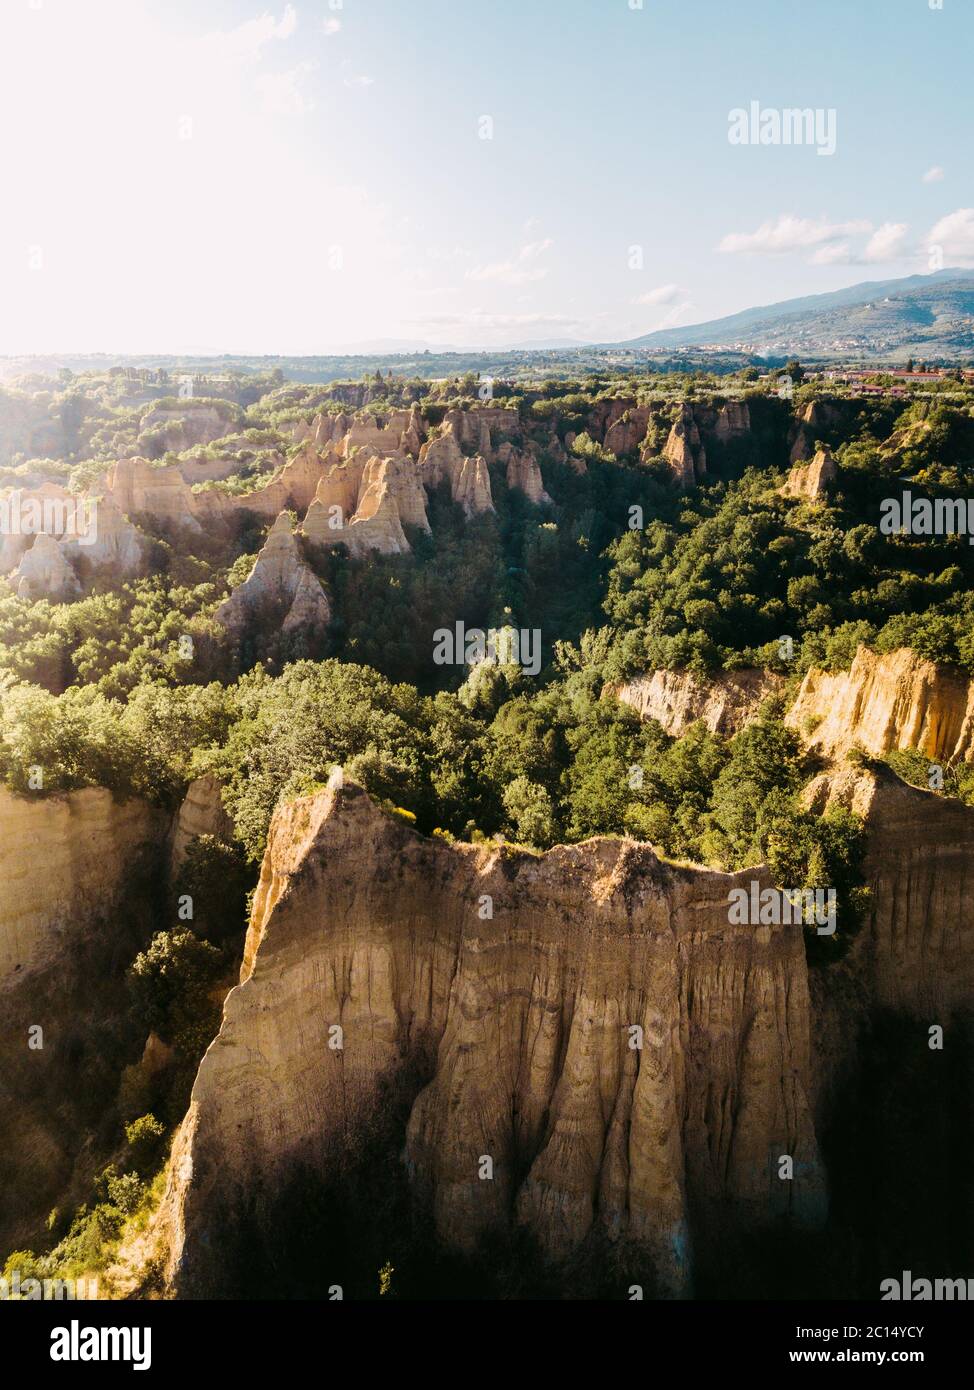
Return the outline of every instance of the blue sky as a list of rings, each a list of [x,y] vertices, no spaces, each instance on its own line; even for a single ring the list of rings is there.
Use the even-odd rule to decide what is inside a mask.
[[[445,0],[5,0],[0,13],[0,117],[5,195],[0,240],[0,351],[154,351],[324,352],[386,341],[474,346],[556,339],[611,340],[842,285],[974,262],[970,56],[974,49],[974,4],[960,0],[780,0],[643,0]],[[794,107],[835,113],[835,153],[821,156],[813,144],[730,144],[729,113],[755,103],[764,114]]]

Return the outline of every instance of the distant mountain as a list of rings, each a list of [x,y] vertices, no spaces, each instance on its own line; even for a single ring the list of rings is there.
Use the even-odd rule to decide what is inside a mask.
[[[654,332],[618,345],[631,349],[745,346],[763,356],[793,353],[807,357],[929,357],[974,358],[974,270],[948,269],[939,272],[879,282],[865,282],[838,291],[752,308],[718,320]]]

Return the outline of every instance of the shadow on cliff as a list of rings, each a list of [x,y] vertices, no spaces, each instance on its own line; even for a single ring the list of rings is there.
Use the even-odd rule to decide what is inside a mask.
[[[212,1216],[206,1269],[198,1268],[190,1296],[225,1299],[364,1300],[393,1301],[627,1299],[632,1284],[639,1284],[644,1298],[654,1297],[655,1280],[643,1254],[595,1235],[568,1261],[556,1267],[547,1263],[530,1235],[517,1229],[496,1232],[465,1254],[449,1249],[437,1238],[431,1214],[418,1199],[402,1159],[406,1126],[415,1097],[432,1073],[431,1059],[425,1056],[380,1081],[376,1103],[341,1148],[334,1147],[321,1166],[300,1165],[272,1196],[248,1196]]]
[[[125,1064],[139,1059],[146,1032],[129,1007],[124,970],[161,918],[152,905],[162,897],[160,874],[148,871],[110,919],[94,921],[87,933],[73,944],[71,955],[30,976],[23,989],[5,995],[0,1026],[0,1119],[9,1138],[0,1148],[0,1263],[13,1246],[44,1241],[45,1219],[57,1204],[63,1213],[86,1197],[95,1172],[118,1146],[120,1119],[116,1103],[120,1074]],[[23,1046],[31,1028],[39,1023],[43,1028],[43,1045],[36,1051]]]
[[[770,1227],[724,1243],[700,1271],[696,1288],[699,1297],[726,1299],[880,1299],[882,1281],[910,1269],[915,1277],[969,1278],[972,1252],[974,1248],[974,1175],[969,1164],[974,1132],[974,1017],[958,1016],[944,1030],[943,1051],[929,1049],[927,1023],[889,1011],[875,1014],[862,1037],[854,1064],[836,1090],[820,1139],[831,1192],[829,1222],[821,1232],[802,1232]]]
[[[909,1269],[918,1277],[967,1277],[974,1224],[974,1181],[967,1162],[974,1133],[974,1021],[960,1016],[945,1031],[943,1051],[930,1051],[926,1023],[889,1012],[870,1016],[825,1115],[820,1144],[831,1191],[830,1217],[821,1230],[779,1224],[741,1231],[730,1212],[723,1232],[697,1221],[695,1296],[701,1300],[879,1299],[881,1281]],[[354,1132],[317,1161],[293,1166],[283,1186],[269,1175],[248,1195],[209,1215],[207,1240],[196,1244],[192,1282],[182,1296],[232,1299],[357,1300],[626,1300],[635,1284],[648,1301],[659,1292],[646,1254],[594,1233],[567,1262],[551,1266],[528,1234],[511,1223],[464,1254],[443,1246],[402,1160],[405,1129],[415,1098],[432,1074],[432,1049],[419,1047],[401,1069],[381,1079],[374,1105],[359,1115]]]

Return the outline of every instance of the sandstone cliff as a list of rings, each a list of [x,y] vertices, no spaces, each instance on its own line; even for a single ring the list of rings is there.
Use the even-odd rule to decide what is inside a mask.
[[[42,532],[35,537],[30,549],[25,551],[11,581],[19,597],[28,600],[47,599],[53,602],[65,602],[80,595],[81,587],[78,578],[67,559],[62,545],[52,536]]]
[[[33,970],[44,967],[71,949],[72,937],[94,919],[110,912],[124,889],[127,867],[164,827],[165,818],[142,802],[117,802],[105,788],[87,788],[67,794],[20,796],[0,788],[0,988],[25,977]]]
[[[452,495],[469,517],[493,509],[488,462],[498,457],[493,436],[504,435],[505,463],[511,459],[511,441],[522,437],[517,412],[496,406],[447,411],[441,434],[431,440],[427,423],[416,405],[384,415],[322,414],[291,426],[290,435],[300,447],[275,472],[246,494],[201,485],[202,481],[226,478],[239,464],[235,459],[195,460],[190,454],[178,464],[163,465],[141,456],[117,461],[106,474],[104,506],[126,520],[144,513],[158,522],[197,533],[230,524],[240,513],[252,513],[270,520],[289,508],[304,516],[316,502],[341,505],[347,529],[382,463],[389,464],[386,481],[400,522],[428,529],[423,489],[447,481]],[[508,463],[509,482],[537,501],[548,501],[534,455],[527,451]],[[389,546],[395,527],[388,504],[389,525],[361,530],[353,543],[356,554]],[[16,544],[4,544],[0,556],[8,571],[16,566],[26,546],[18,536]],[[339,540],[317,515],[308,530],[322,544]],[[368,516],[375,511],[374,499],[369,502]],[[377,533],[384,544],[370,543]]]
[[[737,928],[728,924],[728,892],[742,877],[662,863],[645,844],[597,840],[536,856],[424,839],[377,809],[359,788],[335,786],[280,808],[275,818],[252,915],[241,985],[228,996],[221,1032],[204,1059],[174,1152],[157,1233],[171,1291],[191,1295],[219,1290],[218,1235],[239,1204],[273,1191],[295,1163],[323,1165],[374,1103],[378,1079],[401,1071],[419,1053],[431,1059],[431,1080],[415,1097],[407,1138],[407,1158],[418,1198],[430,1202],[442,1240],[468,1248],[482,1233],[522,1222],[553,1257],[565,1255],[596,1229],[651,1250],[664,1289],[683,1294],[691,1284],[695,1251],[725,1229],[778,1215],[815,1222],[822,1214],[823,1182],[806,1099],[809,1042],[807,985],[800,928]],[[795,1156],[796,1181],[778,1181],[777,1155]],[[642,1049],[629,1046],[632,1026],[642,1030]],[[484,1157],[491,1159],[494,1176],[482,1180]]]
[[[447,412],[444,423],[455,435],[461,445],[474,451],[488,460],[492,459],[492,438],[495,433],[505,435],[514,440],[520,437],[521,429],[517,411],[504,407],[483,405],[470,410],[453,409]]]
[[[148,548],[147,538],[120,512],[109,496],[90,494],[81,498],[50,482],[36,487],[0,491],[0,502],[13,519],[8,533],[0,537],[0,574],[17,571],[12,581],[25,597],[63,601],[79,596],[82,582],[98,575],[120,581],[141,573]],[[128,501],[133,497],[130,485],[125,495]]]
[[[506,466],[506,479],[508,487],[522,491],[535,505],[551,505],[552,500],[545,491],[542,473],[536,456],[531,449],[519,450],[506,443],[496,450],[498,461]]]
[[[755,719],[761,702],[781,687],[782,678],[770,672],[748,669],[732,671],[702,681],[687,671],[659,669],[606,690],[620,701],[636,709],[642,719],[655,719],[672,736],[680,737],[692,723],[702,719],[711,732],[727,737],[734,735]]]
[[[691,487],[707,474],[706,453],[692,408],[684,402],[676,420],[673,425],[663,450],[663,458],[669,466],[676,482],[682,488]]]
[[[292,527],[290,516],[283,511],[275,522],[249,576],[216,610],[214,618],[232,633],[239,636],[254,619],[268,620],[273,616],[284,632],[301,631],[311,634],[321,634],[331,620],[330,605],[321,584],[301,555]]]
[[[805,804],[818,812],[839,804],[864,818],[868,843],[863,875],[872,892],[866,921],[852,947],[847,969],[856,977],[872,1005],[943,1023],[958,1009],[970,1009],[974,1000],[974,934],[970,926],[972,895],[970,867],[974,859],[974,809],[956,800],[906,785],[883,767],[877,771],[842,768],[823,773],[806,789]]]
[[[426,486],[435,487],[444,482],[448,482],[453,500],[459,503],[468,517],[486,511],[494,511],[488,466],[481,455],[471,457],[463,454],[460,443],[451,424],[447,424],[440,435],[425,444],[420,452],[420,464]]]
[[[623,457],[638,451],[644,442],[650,418],[650,408],[646,406],[633,406],[625,408],[616,418],[612,418],[612,413],[604,435],[604,446],[617,457]]]
[[[791,442],[790,461],[792,465],[811,460],[821,441],[837,447],[839,443],[854,436],[859,431],[862,402],[853,397],[819,396],[801,407],[793,419],[789,437]]]
[[[169,815],[140,801],[117,802],[105,788],[91,788],[60,795],[17,796],[0,788],[0,1133],[17,1140],[0,1145],[0,1248],[5,1253],[36,1237],[53,1206],[80,1202],[88,1196],[92,1167],[104,1150],[90,1145],[116,1095],[119,1071],[113,1067],[124,1008],[124,970],[151,933],[153,916],[148,906],[161,898],[155,876],[161,869]]]
[[[797,463],[793,466],[781,491],[783,495],[811,500],[819,500],[825,494],[827,486],[837,475],[837,467],[829,449],[819,449],[808,464]]]
[[[143,573],[146,567],[150,551],[149,538],[136,526],[107,498],[93,500],[95,523],[93,538],[86,538],[84,545],[78,537],[65,536],[60,544],[83,581],[99,575],[118,583]]]
[[[196,514],[194,495],[178,466],[156,466],[146,458],[134,457],[121,460],[112,466],[107,477],[108,496],[114,507],[129,518],[140,513],[146,513],[159,520],[164,520],[197,532],[201,529]]]
[[[233,825],[223,806],[220,781],[208,774],[192,781],[187,789],[174,823],[171,838],[170,872],[173,877],[185,861],[188,846],[193,839],[202,835],[210,835],[227,843],[233,843]]]
[[[478,455],[464,458],[459,471],[452,476],[452,494],[454,499],[462,508],[468,518],[482,513],[494,511],[488,466],[484,458]]]
[[[345,544],[353,555],[362,556],[372,551],[388,554],[409,553],[410,547],[402,527],[403,522],[428,532],[426,497],[416,463],[408,455],[374,456],[363,462],[364,452],[355,458],[332,466],[320,482],[301,529],[309,539],[320,545]]]
[[[714,425],[714,432],[717,439],[721,444],[726,444],[735,439],[746,436],[751,430],[750,410],[746,401],[729,400],[719,409]]]
[[[368,484],[351,522],[336,535],[349,549],[352,555],[363,555],[371,551],[387,554],[405,554],[410,548],[402,527],[399,509],[389,483],[384,478]]]
[[[916,748],[935,761],[970,760],[974,751],[974,685],[965,675],[921,658],[907,648],[880,656],[861,645],[849,670],[833,674],[817,669],[808,671],[785,721],[799,732],[810,747],[828,757],[839,757],[855,744],[878,758],[895,749]]]
[[[76,518],[73,510],[75,499],[67,490],[52,482],[43,482],[33,487],[0,488],[0,515],[4,519],[0,530],[0,575],[5,575],[16,569],[24,553],[31,545],[33,536],[44,533],[59,539],[64,535],[68,521]]]

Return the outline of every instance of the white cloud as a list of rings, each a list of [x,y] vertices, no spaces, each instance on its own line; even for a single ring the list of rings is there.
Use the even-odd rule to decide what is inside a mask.
[[[475,267],[466,272],[466,279],[479,282],[488,281],[509,285],[518,285],[539,281],[548,274],[548,267],[536,264],[554,243],[549,238],[523,245],[516,257],[505,261],[491,263]]]
[[[330,17],[322,21],[322,31],[326,37],[330,37],[341,31],[342,27],[342,21],[334,17]]]
[[[865,262],[880,262],[898,259],[903,255],[903,245],[908,229],[908,224],[887,222],[883,224],[874,232],[866,246],[863,258]]]
[[[533,260],[548,250],[553,244],[551,237],[529,243],[522,247],[519,253],[519,260]]]
[[[943,263],[964,266],[974,265],[974,208],[959,209],[943,218],[932,228],[927,237],[928,248],[940,247],[943,254]]]
[[[695,306],[688,301],[674,306],[657,322],[653,325],[652,332],[675,326],[693,312]]]
[[[362,88],[371,86],[374,82],[373,77],[355,72],[350,60],[346,59],[341,65],[342,79],[345,86],[349,88]]]
[[[928,170],[922,177],[922,182],[927,183],[933,183],[943,181],[945,174],[944,169],[940,166],[935,165]]]
[[[284,115],[288,116],[305,114],[313,110],[315,105],[314,99],[303,90],[305,80],[317,66],[312,62],[303,62],[284,72],[259,75],[254,82],[261,97],[263,110],[269,114]]]
[[[727,234],[716,248],[723,253],[759,255],[797,255],[808,253],[808,263],[815,265],[849,265],[882,263],[904,258],[908,224],[888,222],[876,228],[868,219],[834,223],[825,218],[812,219],[783,214],[776,220],[767,220],[753,232]],[[858,246],[849,238],[870,234],[865,246]]]
[[[766,221],[753,233],[732,233],[725,236],[718,245],[718,251],[726,253],[773,255],[792,254],[824,245],[849,235],[873,231],[869,221],[855,221],[844,223],[831,223],[824,218],[815,220],[782,214],[776,221]]]
[[[652,305],[674,305],[687,298],[688,292],[677,284],[667,284],[658,287],[637,297],[633,302],[637,304]]]
[[[434,262],[445,261],[457,261],[473,259],[474,253],[471,248],[457,244],[450,246],[438,246],[431,244],[426,249],[426,256]]]
[[[829,243],[819,248],[812,256],[810,263],[820,265],[864,265],[888,262],[904,258],[904,243],[908,229],[908,223],[884,223],[874,232],[862,251],[858,251],[847,242]]]

